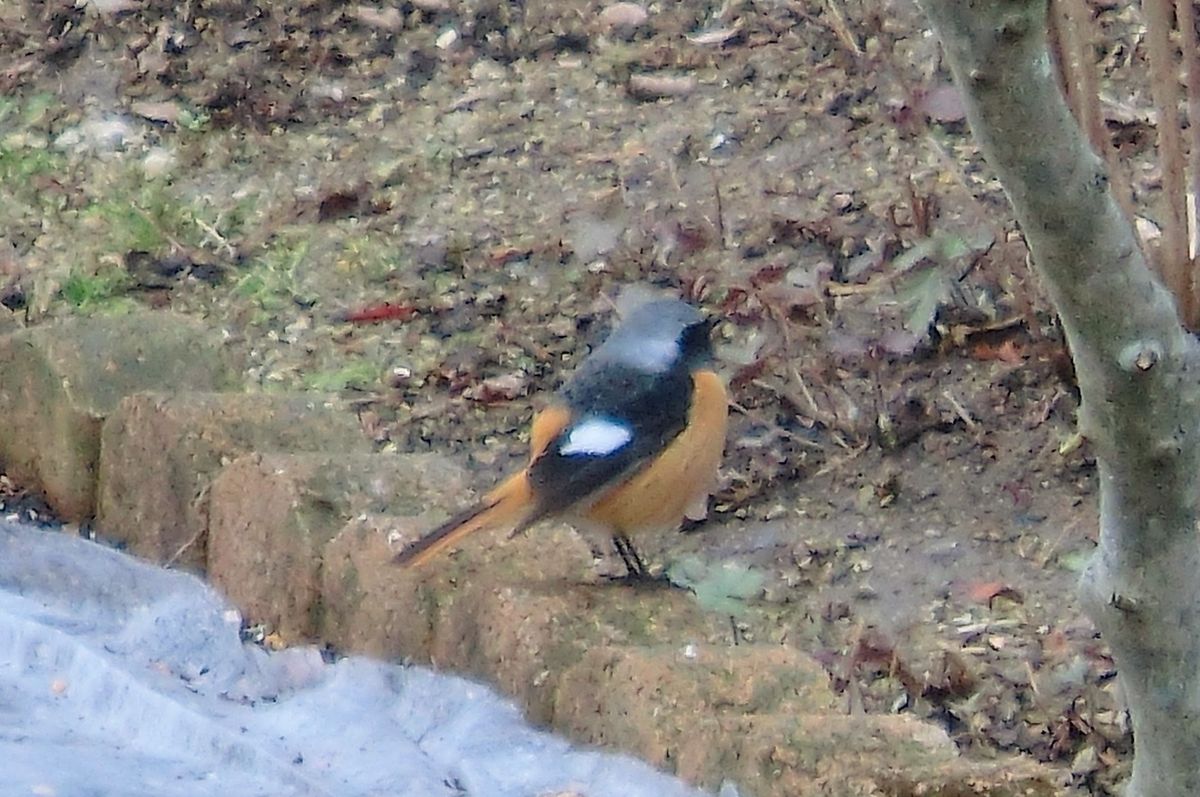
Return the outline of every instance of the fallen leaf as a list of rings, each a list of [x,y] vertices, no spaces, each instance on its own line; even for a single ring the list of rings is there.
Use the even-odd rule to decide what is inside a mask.
[[[928,334],[941,306],[948,298],[948,280],[942,269],[935,266],[914,273],[896,288],[896,297],[899,302],[909,308],[903,324],[909,332],[922,339]]]
[[[973,582],[967,585],[964,590],[964,595],[973,602],[985,605],[990,607],[996,598],[1002,597],[1017,603],[1023,603],[1023,597],[1019,591],[1002,581],[987,581],[985,582]]]
[[[1025,362],[1025,354],[1023,348],[1012,338],[1008,338],[997,344],[984,340],[975,340],[970,347],[970,354],[972,358],[982,361],[989,361],[993,360],[1012,365],[1019,365]]]
[[[498,267],[504,266],[515,261],[521,260],[529,257],[534,251],[528,246],[522,247],[507,245],[499,245],[491,248],[487,253],[486,257],[487,261],[491,266]]]
[[[521,371],[487,378],[467,388],[463,393],[466,398],[486,404],[492,404],[505,401],[510,401],[524,394],[528,381],[527,376]]]
[[[720,45],[735,39],[741,34],[741,30],[736,26],[730,28],[726,28],[709,31],[693,35],[687,35],[685,38],[694,44],[707,46]]]
[[[348,323],[359,324],[375,323],[388,320],[405,321],[410,320],[418,313],[414,305],[385,302],[380,304],[370,305],[338,315],[334,320]]]
[[[130,105],[131,111],[137,115],[152,121],[176,124],[180,116],[180,109],[177,104],[167,101],[156,102],[146,101],[137,101]]]
[[[670,565],[667,570],[667,576],[671,583],[690,590],[694,593],[697,601],[704,609],[729,615],[738,614],[746,608],[746,601],[758,597],[761,592],[765,578],[762,574],[736,562],[708,562],[697,556],[688,556]]]
[[[749,277],[749,282],[752,287],[759,288],[766,284],[778,282],[788,273],[788,267],[782,262],[770,263],[760,268]]]

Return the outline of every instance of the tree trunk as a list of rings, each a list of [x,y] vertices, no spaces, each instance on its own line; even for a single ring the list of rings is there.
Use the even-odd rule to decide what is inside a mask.
[[[1109,192],[1103,162],[1092,152],[1070,114],[1052,73],[1046,42],[1047,0],[923,0],[965,102],[969,122],[986,158],[1003,183],[1043,281],[1060,314],[1074,358],[1083,400],[1078,421],[1097,452],[1100,480],[1100,544],[1080,583],[1087,607],[1113,650],[1133,721],[1136,753],[1128,797],[1175,797],[1200,794],[1200,550],[1196,530],[1200,358],[1194,340],[1180,328],[1173,298],[1151,275],[1131,227]]]

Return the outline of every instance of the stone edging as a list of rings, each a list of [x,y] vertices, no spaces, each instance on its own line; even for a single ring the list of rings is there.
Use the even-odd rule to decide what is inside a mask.
[[[118,318],[72,319],[0,337],[0,459],[12,479],[42,492],[65,520],[95,523],[96,532],[152,560],[204,571],[254,623],[264,623],[279,641],[326,641],[342,649],[421,662],[477,676],[502,688],[534,718],[579,740],[625,750],[710,789],[731,778],[749,795],[829,794],[1047,795],[1061,793],[1054,773],[1023,758],[985,764],[964,761],[942,729],[907,715],[851,717],[838,710],[825,670],[800,651],[775,645],[729,645],[724,618],[707,617],[687,595],[671,590],[644,591],[591,583],[589,550],[570,530],[552,525],[502,544],[481,544],[414,574],[389,563],[397,539],[410,538],[463,503],[469,483],[465,472],[436,455],[373,454],[353,415],[323,395],[248,394],[239,390],[240,372],[216,335],[194,320],[168,312],[146,312]]]

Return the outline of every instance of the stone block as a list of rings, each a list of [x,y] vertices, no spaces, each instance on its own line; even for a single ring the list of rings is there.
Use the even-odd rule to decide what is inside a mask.
[[[470,500],[466,495],[447,505],[444,496],[431,496],[428,506],[434,513],[399,518],[395,515],[355,518],[326,546],[323,561],[321,638],[346,649],[430,663],[435,657],[435,630],[451,624],[442,638],[441,655],[458,646],[449,639],[459,634],[474,634],[467,615],[456,610],[463,600],[471,601],[511,583],[529,586],[534,591],[587,578],[592,562],[590,551],[580,538],[560,524],[547,523],[509,541],[506,529],[479,533],[451,551],[415,569],[395,565],[392,561],[395,552]],[[477,675],[491,676],[487,669],[479,669]],[[454,658],[465,666],[464,656]]]
[[[367,515],[351,519],[324,548],[321,567],[321,602],[320,625],[316,632],[320,638],[341,650],[359,652],[379,657],[427,662],[437,611],[438,597],[430,587],[428,572],[404,569],[394,564],[395,540],[419,536],[428,524],[419,518],[390,515]]]
[[[323,551],[354,516],[388,513],[420,518],[429,506],[455,505],[466,492],[462,470],[438,455],[334,454],[253,454],[239,457],[215,477],[210,494],[208,564],[209,577],[254,622],[264,622],[285,641],[311,640],[322,626],[321,575]]]
[[[615,645],[658,644],[664,639],[706,639],[713,632],[714,618],[705,615],[686,592],[660,587],[647,588],[611,583],[581,583],[577,577],[533,581],[508,578],[468,580],[442,611],[436,624],[431,657],[437,666],[472,674],[491,682],[520,703],[534,722],[550,723],[555,720],[559,680],[592,649]]]
[[[592,648],[559,680],[554,703],[555,726],[582,741],[617,747],[640,757],[657,766],[669,768],[691,781],[715,787],[726,774],[732,773],[741,751],[725,737],[724,718],[784,712],[798,716],[832,711],[836,704],[825,669],[796,649],[775,645],[722,645],[682,641],[641,647],[612,645]]]
[[[205,561],[209,486],[220,468],[238,456],[250,452],[324,452],[367,453],[371,449],[354,415],[327,397],[312,394],[292,395],[193,392],[173,394],[137,393],[121,400],[102,428],[96,527],[103,536],[127,542],[133,551],[152,560],[202,570]]]
[[[849,715],[840,713],[824,668],[802,652],[782,646],[693,644],[680,646],[611,646],[591,649],[559,679],[554,709],[554,727],[577,739],[628,752],[700,786],[714,790],[727,778],[760,797],[875,795],[1057,795],[1059,775],[1033,762],[1017,758],[1000,762],[969,762],[959,757],[956,746],[941,727],[909,715]]]
[[[91,519],[95,512],[96,485],[102,422],[125,396],[144,390],[216,390],[231,387],[239,377],[229,363],[218,336],[198,322],[167,312],[144,312],[116,318],[75,318],[27,329],[0,338],[0,411],[6,422],[0,426],[0,461],[11,478],[45,494],[48,502],[63,519],[79,522]]]
[[[1047,797],[1066,793],[1066,774],[1024,758],[1008,757],[992,761],[972,761],[959,756],[956,746],[941,727],[911,715],[788,714],[732,716],[721,719],[724,744],[735,750],[734,780],[745,784],[764,797],[787,797],[797,794],[831,797],[935,795],[942,797]],[[714,781],[715,773],[709,772],[706,777],[692,778],[698,783]]]

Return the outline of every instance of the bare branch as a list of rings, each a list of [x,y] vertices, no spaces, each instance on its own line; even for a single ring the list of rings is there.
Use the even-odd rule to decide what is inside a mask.
[[[1099,98],[1095,43],[1095,27],[1089,17],[1089,10],[1084,0],[1054,0],[1052,5],[1057,12],[1056,28],[1062,42],[1060,63],[1076,118],[1086,132],[1094,150],[1105,159],[1114,196],[1129,220],[1133,220],[1135,216],[1129,175],[1122,164],[1104,124]]]
[[[1192,305],[1200,314],[1200,277],[1197,273],[1200,268],[1200,249],[1197,245],[1197,237],[1200,232],[1200,183],[1200,39],[1197,35],[1197,18],[1194,0],[1177,0],[1176,11],[1180,33],[1180,43],[1186,73],[1188,133],[1188,197],[1187,212],[1188,250],[1192,289]]]
[[[1179,126],[1179,84],[1176,75],[1176,49],[1171,39],[1173,0],[1145,0],[1143,7],[1147,22],[1147,37],[1151,74],[1151,89],[1158,115],[1157,131],[1163,192],[1160,204],[1163,227],[1162,245],[1159,254],[1161,272],[1165,281],[1182,303],[1182,315],[1185,323],[1194,328],[1196,322],[1195,313],[1191,305],[1192,289],[1187,246],[1184,179],[1186,166]]]

